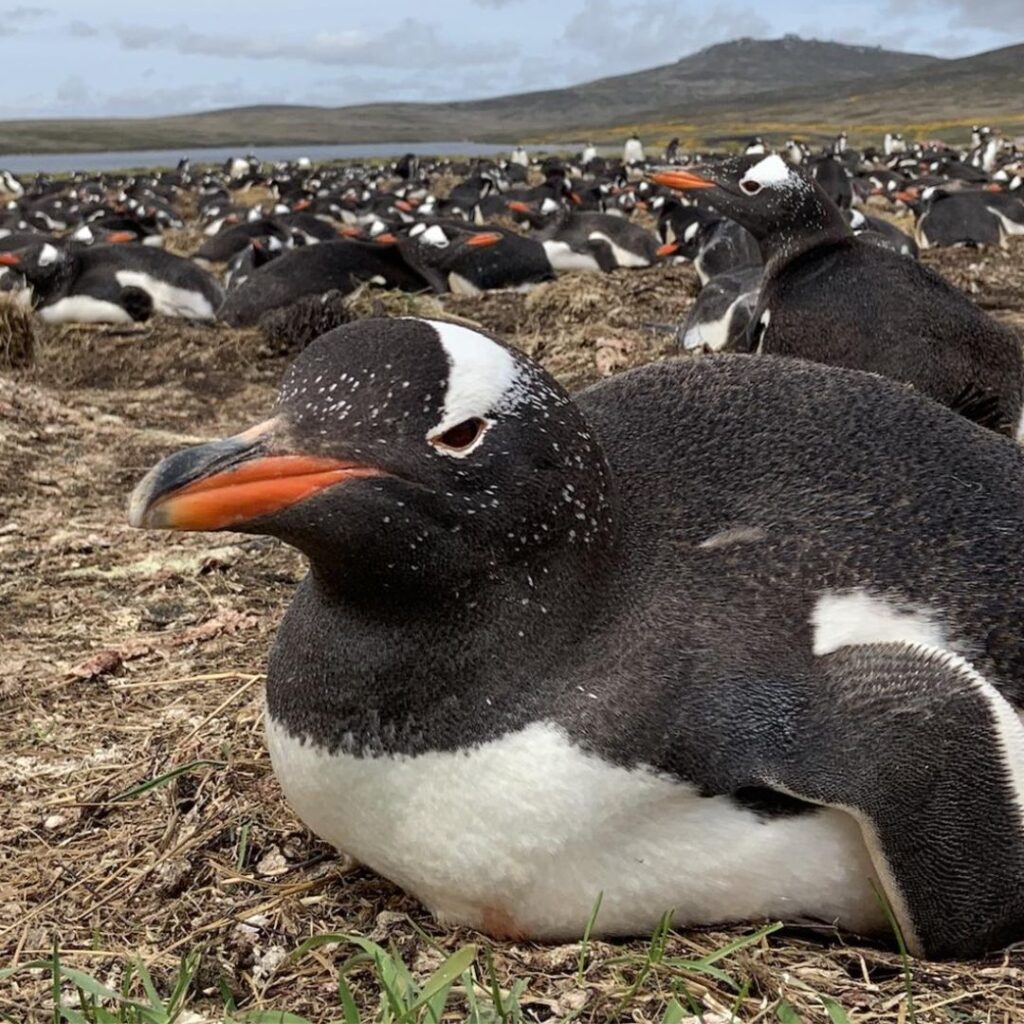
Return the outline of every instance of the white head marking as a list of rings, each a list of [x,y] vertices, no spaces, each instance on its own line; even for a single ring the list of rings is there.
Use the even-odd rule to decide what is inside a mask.
[[[43,267],[49,266],[58,261],[60,254],[56,247],[49,243],[45,243],[40,252],[38,260],[38,266]]]
[[[438,225],[434,224],[424,230],[420,236],[421,241],[438,248],[446,248],[449,244],[449,240],[443,229]]]
[[[780,185],[790,180],[791,170],[778,154],[771,154],[749,168],[740,180],[740,187],[752,193],[758,191],[763,187]]]
[[[439,435],[468,419],[477,418],[489,420],[490,415],[501,410],[508,405],[521,370],[512,353],[487,336],[455,323],[426,319],[422,321],[433,328],[449,362],[449,370],[441,420],[427,432],[428,439]],[[464,450],[444,452],[455,457],[463,457],[473,450],[474,445]]]

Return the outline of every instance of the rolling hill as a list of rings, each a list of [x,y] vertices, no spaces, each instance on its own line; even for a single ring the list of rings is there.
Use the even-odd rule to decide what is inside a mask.
[[[713,144],[746,137],[755,131],[825,137],[842,128],[875,137],[887,128],[902,128],[917,134],[963,135],[972,120],[991,120],[1012,131],[1024,127],[1024,44],[956,60],[788,36],[774,40],[741,39],[707,48],[670,64],[559,89],[451,103],[380,103],[346,107],[258,106],[146,119],[0,121],[0,152],[50,152],[291,144],[453,141],[508,142],[520,139],[533,142],[618,141],[634,127],[654,143],[678,134],[689,144]]]

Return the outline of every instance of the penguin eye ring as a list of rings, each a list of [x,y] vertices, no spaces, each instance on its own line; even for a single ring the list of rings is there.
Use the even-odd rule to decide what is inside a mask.
[[[757,193],[762,190],[762,185],[754,179],[748,178],[740,181],[740,186],[747,194],[752,195]]]
[[[453,455],[461,456],[469,453],[479,443],[490,424],[487,420],[479,417],[472,417],[449,428],[442,433],[429,438],[430,443],[440,450]]]

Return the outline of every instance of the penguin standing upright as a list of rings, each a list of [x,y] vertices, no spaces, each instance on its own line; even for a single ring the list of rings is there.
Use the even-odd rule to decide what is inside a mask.
[[[466,925],[509,940],[649,934],[670,907],[675,926],[759,919],[818,920],[863,933],[891,933],[889,913],[913,954],[968,959],[1024,939],[1024,562],[1024,461],[1014,446],[887,380],[805,362],[727,357],[659,363],[616,376],[571,398],[538,364],[490,335],[451,322],[407,318],[357,321],[317,338],[289,369],[271,417],[233,437],[171,454],[136,486],[128,512],[132,526],[274,535],[306,554],[312,567],[282,620],[268,664],[265,727],[273,768],[291,808],[320,836],[418,896],[446,925]]]
[[[765,276],[748,343],[753,351],[792,356],[878,373],[912,385],[937,400],[998,431],[1024,440],[1024,363],[1020,342],[1013,331],[988,316],[937,273],[887,248],[855,238],[841,212],[814,183],[773,154],[767,157],[741,157],[693,170],[667,169],[652,176],[658,184],[684,189],[699,189],[716,208],[745,226],[758,241],[765,263]]]
[[[623,150],[623,163],[627,168],[645,164],[646,158],[643,145],[638,135],[634,132],[625,142]]]

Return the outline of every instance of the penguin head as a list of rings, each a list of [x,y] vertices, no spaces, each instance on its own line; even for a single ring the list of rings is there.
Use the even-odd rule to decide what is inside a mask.
[[[45,239],[39,239],[19,249],[0,252],[0,266],[13,268],[36,287],[46,284],[58,278],[66,269],[70,256],[69,249],[63,245],[57,245]]]
[[[721,213],[745,227],[759,241],[805,229],[817,231],[828,226],[848,235],[849,230],[839,211],[816,184],[776,154],[765,156],[747,154],[712,165],[705,165],[689,170],[670,168],[656,172],[651,178],[658,184],[681,190],[698,190]]]
[[[154,467],[133,491],[128,520],[137,527],[191,530],[232,530],[277,536],[308,554],[317,577],[341,589],[456,585],[561,551],[596,559],[612,529],[610,485],[605,461],[578,408],[560,386],[536,363],[492,336],[455,323],[413,318],[359,320],[323,335],[304,350],[286,374],[272,418],[233,437],[177,452]]]

